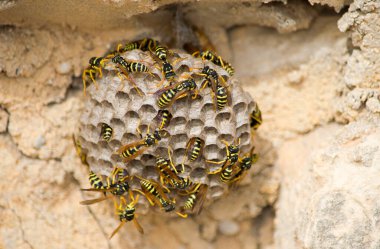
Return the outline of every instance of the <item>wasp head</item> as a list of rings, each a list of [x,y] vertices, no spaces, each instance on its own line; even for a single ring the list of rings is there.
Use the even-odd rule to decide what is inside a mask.
[[[165,212],[170,212],[174,210],[175,208],[175,206],[171,203],[167,203],[164,207],[163,205]]]

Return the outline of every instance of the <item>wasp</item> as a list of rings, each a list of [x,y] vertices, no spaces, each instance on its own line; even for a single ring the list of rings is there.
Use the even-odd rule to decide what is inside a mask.
[[[115,235],[126,222],[133,221],[134,224],[137,230],[142,234],[145,232],[137,220],[137,215],[135,212],[135,206],[137,203],[139,198],[139,194],[135,199],[132,194],[130,195],[131,201],[128,205],[124,197],[120,197],[120,203],[118,207],[116,207],[116,210],[119,217],[120,222],[121,222],[117,228],[113,231],[109,238],[110,239]]]
[[[254,153],[251,153],[251,155],[246,156],[241,159],[239,157],[239,160],[236,169],[237,167],[235,174],[232,175],[228,181],[225,181],[228,183],[232,183],[237,182],[244,178],[245,175],[251,167],[252,165],[258,161],[258,154]]]
[[[177,165],[177,167],[181,167],[183,169],[179,172],[178,172],[177,168],[174,166],[171,155],[170,150],[170,146],[168,149],[169,160],[162,157],[157,157],[156,160],[156,165],[159,172],[160,177],[160,181],[162,185],[167,185],[172,188],[178,189],[179,190],[183,190],[189,187],[192,183],[192,181],[188,178],[184,178],[178,175],[180,173],[183,173],[185,167],[184,163]]]
[[[200,153],[202,153],[204,145],[204,141],[198,137],[194,137],[189,140],[186,147],[186,151],[187,155],[191,146],[192,148],[190,151],[190,161],[194,161],[198,158]]]
[[[87,161],[87,156],[85,152],[84,154],[80,141],[75,138],[74,134],[73,133],[72,137],[76,152],[78,156],[79,156],[82,163],[83,164],[87,166],[89,166],[88,162]]]
[[[162,89],[157,92],[157,93],[161,93],[160,97],[158,99],[157,103],[160,108],[164,108],[169,106],[176,100],[184,97],[188,95],[188,92],[194,92],[194,94],[192,98],[195,99],[198,94],[197,86],[194,80],[195,79],[190,78],[188,79],[180,82],[176,84]]]
[[[157,84],[156,87],[161,87],[161,86],[164,82],[165,79],[170,82],[169,83],[170,85],[172,81],[173,82],[176,76],[176,72],[175,74],[173,67],[169,62],[165,60],[165,61],[162,62],[162,69],[158,68],[160,67],[155,67],[162,71],[163,76],[164,76],[160,83]]]
[[[145,150],[154,145],[158,143],[162,138],[167,136],[169,134],[164,130],[157,129],[152,133],[149,132],[150,128],[148,125],[148,130],[146,136],[142,137],[141,131],[137,127],[137,132],[139,133],[141,138],[140,140],[123,146],[119,148],[116,152],[116,153],[120,155],[124,162],[127,162],[134,159],[138,156],[142,154]]]
[[[161,70],[164,77],[164,79],[156,86],[159,87],[163,84],[165,78],[167,81],[172,82],[176,76],[172,65],[168,62],[167,58],[168,54],[172,54],[166,47],[158,45],[158,46],[155,47],[155,53],[154,53],[162,62],[162,68]],[[156,67],[159,69],[161,68]]]
[[[134,50],[135,49],[139,49],[143,51],[149,51],[153,52],[159,43],[159,42],[153,39],[149,38],[143,38],[145,39],[138,40],[131,42],[126,43],[124,46],[121,44],[118,45],[117,50],[118,53],[122,53],[128,51]]]
[[[115,55],[112,59],[112,62],[115,63],[125,77],[130,81],[131,81],[139,95],[142,96],[142,95],[137,86],[134,80],[133,81],[131,77],[129,77],[129,73],[142,72],[146,72],[150,74],[149,70],[147,66],[141,63],[137,62],[129,62],[119,55]],[[119,72],[118,76],[121,80],[122,77],[120,73]]]
[[[255,108],[250,115],[250,125],[255,131],[262,123],[262,115],[260,110],[257,104],[256,104]]]
[[[239,139],[237,144],[230,144],[226,141],[224,140],[220,141],[225,144],[226,148],[226,157],[224,160],[220,161],[214,161],[206,160],[206,162],[216,164],[222,164],[222,167],[214,171],[207,173],[210,174],[215,174],[219,173],[224,170],[228,167],[230,166],[232,167],[238,160],[238,158],[240,150],[240,139]]]
[[[231,76],[233,76],[235,71],[231,64],[222,59],[221,57],[210,51],[206,50],[207,51],[201,51],[203,52],[198,51],[194,53],[193,54],[194,57],[199,57],[203,59],[201,60],[206,60],[210,61],[214,64],[221,67],[226,70],[227,73]]]
[[[149,38],[145,38],[141,40],[140,39],[139,45],[139,49],[141,49],[143,51],[148,51],[148,50],[152,52],[155,51],[156,48],[159,44],[160,43],[156,40]]]
[[[98,176],[90,173],[90,182],[93,188],[87,189],[80,189],[83,191],[99,191],[104,193],[109,192],[114,196],[121,196],[125,193],[130,192],[130,187],[127,181],[129,177],[125,169],[115,168],[114,169],[111,174],[111,176],[107,178],[107,185],[105,186]],[[103,201],[112,197],[113,196],[104,196],[104,197],[88,200],[80,202],[80,204],[84,205],[88,205],[96,203]]]
[[[174,210],[175,210],[175,202],[169,199],[164,192],[164,188],[167,192],[171,192],[165,187],[159,185],[161,184],[152,179],[148,180],[138,176],[137,176],[140,180],[141,190],[137,189],[133,190],[140,193],[145,196],[151,205],[153,206],[156,204],[160,206],[165,212],[170,212]]]
[[[183,205],[180,209],[181,214],[186,218],[189,215],[185,212],[189,211],[199,215],[203,206],[204,201],[205,201],[208,188],[208,185],[199,183],[197,183],[194,187],[190,193],[189,191],[188,197]]]
[[[91,57],[89,61],[89,66],[83,71],[82,75],[83,87],[84,94],[86,97],[86,83],[88,79],[89,78],[90,78],[98,90],[98,85],[95,79],[98,73],[99,73],[99,77],[102,77],[102,66],[103,68],[107,59],[103,57]]]
[[[139,72],[149,72],[148,67],[145,65],[141,63],[137,62],[129,62],[119,55],[115,55],[112,59],[112,63],[113,62],[118,65],[119,65],[119,68],[124,70],[123,73],[125,72],[125,71],[130,73]]]
[[[157,116],[159,123],[158,129],[161,130],[169,125],[172,118],[173,117],[171,113],[167,110],[159,110]]]
[[[219,110],[223,109],[230,101],[231,103],[230,95],[228,89],[225,85],[225,81],[224,81],[223,77],[220,77],[223,80],[219,81],[219,74],[213,69],[207,66],[205,66],[199,75],[201,75],[205,77],[205,79],[202,83],[202,89],[206,87],[206,86],[210,86],[216,99],[215,102],[218,109]]]
[[[113,134],[113,130],[108,124],[104,123],[102,123],[100,137],[101,135],[101,137],[104,141],[109,142],[111,139]]]
[[[173,188],[180,188],[181,180],[177,174],[176,173],[176,169],[173,167],[172,169],[172,165],[169,160],[162,157],[157,157],[156,160],[156,164],[160,177],[160,181],[162,185],[167,185]]]
[[[202,84],[202,88],[204,88],[206,85],[211,86],[211,80],[215,80],[213,81],[217,83],[219,82],[219,76],[217,72],[213,69],[208,66],[205,66],[202,70],[200,74],[198,74],[205,77],[205,79]]]

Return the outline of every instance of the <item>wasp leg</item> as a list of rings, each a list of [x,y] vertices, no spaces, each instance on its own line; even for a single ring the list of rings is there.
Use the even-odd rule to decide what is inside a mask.
[[[176,214],[182,218],[187,218],[188,216],[188,214],[179,212],[177,210]]]
[[[139,135],[141,139],[143,138],[142,133],[140,129],[141,121],[141,119],[140,119],[136,129],[136,131]]]
[[[178,172],[176,168],[173,163],[171,153],[171,148],[172,147],[168,146],[168,153],[170,164],[176,174],[178,174]]]
[[[94,72],[92,71],[90,71],[90,77],[96,88],[97,90],[99,87],[96,81],[94,76]]]
[[[180,58],[182,57],[175,59],[172,63],[172,65],[174,65],[181,61],[187,59],[185,58]],[[191,71],[191,70],[190,69],[190,71]]]
[[[122,49],[123,45],[119,43],[116,50],[118,53],[122,52],[121,47]]]
[[[122,78],[123,75],[130,83],[131,81],[131,83],[141,97],[143,97],[142,93],[141,92],[137,86],[134,80],[130,76],[120,72],[118,72],[118,76],[122,82],[122,87],[121,87],[117,90],[120,91],[124,88],[124,84]]]
[[[192,99],[196,99],[199,93],[199,90],[197,89],[195,90],[194,91],[194,95],[193,93]]]
[[[223,68],[225,67],[223,60],[220,55],[219,57],[218,55],[217,59],[219,59],[222,69]]]
[[[101,78],[103,76],[101,67],[93,66],[99,73],[99,77]]]
[[[86,70],[84,70],[82,74],[83,87],[83,91],[85,97],[86,95]]]
[[[210,171],[206,173],[208,174],[216,174],[220,173],[223,169],[223,167],[220,168],[214,171]]]
[[[139,193],[145,197],[147,199],[151,206],[154,206],[155,205],[154,200],[153,202],[149,196],[148,196],[142,191],[138,189],[133,189],[132,191],[138,192]]]
[[[198,57],[200,55],[200,51],[197,51],[193,53],[192,56],[194,57]]]
[[[226,160],[218,161],[204,160],[207,162],[213,164],[220,164],[225,163]]]

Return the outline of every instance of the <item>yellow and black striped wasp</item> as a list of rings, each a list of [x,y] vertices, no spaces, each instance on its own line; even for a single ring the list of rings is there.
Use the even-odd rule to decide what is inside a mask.
[[[139,176],[135,176],[140,179],[141,190],[137,189],[134,189],[134,191],[138,192],[145,196],[146,198],[152,206],[157,205],[161,207],[165,212],[170,212],[175,210],[175,202],[174,200],[170,200],[165,193],[166,192],[164,191],[169,192],[171,191],[164,186],[161,186],[159,183],[152,179],[148,180],[143,178]]]
[[[207,60],[218,66],[220,66],[231,76],[233,76],[235,71],[231,64],[222,59],[221,57],[210,51],[206,50],[207,51],[198,51],[194,53],[193,54],[194,57],[199,57],[203,59],[201,60]]]
[[[86,97],[86,83],[88,80],[89,77],[94,84],[97,89],[98,89],[98,85],[95,78],[96,78],[99,73],[99,77],[102,77],[102,68],[104,67],[105,63],[107,60],[107,58],[103,57],[91,57],[89,61],[89,66],[83,71],[82,75],[83,87],[84,94]]]
[[[168,54],[172,54],[166,47],[159,45],[157,46],[156,46],[154,54],[162,61],[162,65],[161,69],[163,76],[164,76],[162,80],[157,86],[158,87],[159,87],[163,84],[164,80],[165,79],[171,83],[172,82],[173,82],[176,76],[173,67],[169,62],[167,59]]]
[[[159,44],[159,42],[153,39],[149,38],[145,38],[143,39],[134,41],[126,43],[124,46],[121,44],[118,45],[117,50],[118,53],[121,53],[129,51],[136,49],[139,49],[143,51],[149,51],[154,52],[156,48]]]
[[[256,103],[255,108],[250,115],[250,125],[252,129],[256,130],[262,123],[262,115],[260,110],[257,104]]]
[[[100,137],[101,135],[101,137],[104,141],[109,142],[111,139],[113,134],[113,130],[112,127],[111,127],[107,124],[106,123],[102,123]]]
[[[212,88],[213,94],[215,97],[215,102],[218,110],[220,110],[224,108],[227,104],[231,103],[231,97],[227,86],[223,77],[220,77],[216,71],[208,66],[205,66],[199,74],[200,75],[205,77],[205,79],[202,83],[202,89],[208,86]]]
[[[179,190],[183,190],[189,187],[192,183],[192,182],[188,177],[186,178],[180,176],[177,174],[185,172],[184,171],[185,167],[184,163],[182,163],[176,166],[174,166],[170,150],[171,150],[169,146],[168,151],[169,159],[166,159],[160,156],[156,157],[156,165],[158,172],[160,176],[160,181],[163,186],[168,186],[169,188],[173,188]],[[177,167],[181,167],[182,168],[180,172],[178,172]]]
[[[187,217],[189,212],[194,213],[197,215],[201,212],[204,202],[205,201],[208,189],[208,185],[206,184],[198,183],[196,184],[195,184],[192,190],[188,192],[187,193],[188,198],[186,200],[183,205],[183,206],[180,207],[180,212],[185,219]]]
[[[258,154],[254,153],[251,152],[250,154],[243,157],[244,158],[239,158],[238,162],[236,166],[233,174],[228,179],[228,181],[224,181],[229,184],[230,184],[238,182],[244,178],[250,168],[251,168],[252,164],[255,164],[258,160]],[[253,148],[252,151],[254,150]]]
[[[195,94],[191,97],[194,99],[198,96],[198,91],[197,86],[193,78],[189,78],[187,79],[182,81],[175,84],[174,85],[163,88],[156,92],[155,94],[160,94],[160,96],[157,101],[158,106],[161,108],[165,108],[171,106],[172,103],[176,100],[182,98],[186,96],[190,93],[194,93]]]
[[[147,149],[152,146],[156,145],[160,140],[168,135],[167,131],[163,130],[157,129],[152,133],[150,133],[150,126],[148,126],[148,128],[147,133],[145,137],[143,137],[139,128],[136,129],[137,131],[140,135],[141,139],[138,141],[131,143],[130,143],[119,148],[116,152],[116,153],[120,155],[124,162],[128,162],[134,159],[140,155]]]
[[[210,51],[216,51],[214,44],[211,41],[207,35],[207,32],[195,26],[192,26],[192,29],[198,40],[199,44],[195,47],[194,44],[190,45],[188,52],[191,53],[195,57],[199,57],[203,59],[201,60],[207,60],[211,62],[216,65],[221,66],[231,77],[234,73],[234,69],[231,65],[231,64],[222,59],[221,56],[216,55],[216,53]],[[200,50],[204,50],[205,51],[200,51]]]
[[[208,174],[216,174],[221,172],[227,168],[229,167],[233,167],[234,164],[238,161],[240,149],[240,139],[239,137],[237,144],[230,144],[226,141],[225,140],[221,140],[221,142],[225,144],[226,148],[226,157],[224,160],[220,161],[214,161],[206,160],[206,162],[214,164],[222,164],[222,167],[214,171],[208,172]]]
[[[176,76],[176,75],[174,71],[173,66],[167,61],[163,61],[162,66],[162,72],[164,76],[165,79],[170,82],[173,82]],[[157,85],[157,87],[161,86],[163,81]]]
[[[142,95],[137,86],[134,80],[130,77],[129,76],[130,73],[145,72],[151,74],[147,66],[139,62],[129,62],[124,59],[124,58],[117,54],[112,58],[112,62],[115,63],[121,72],[134,86],[139,95],[142,96]],[[121,80],[123,78],[119,72],[118,76]]]
[[[113,197],[114,196],[121,196],[126,193],[130,191],[130,187],[128,181],[127,181],[130,177],[125,169],[115,168],[114,169],[109,177],[107,177],[107,184],[105,185],[99,177],[94,173],[90,171],[90,182],[93,188],[87,189],[80,189],[83,191],[93,191],[107,193],[105,192],[110,192],[112,195],[94,199],[83,201],[79,203],[83,205],[88,205],[100,202]]]
[[[204,147],[204,142],[201,138],[197,137],[193,137],[195,138],[191,138],[187,143],[186,148],[186,153],[187,155],[189,150],[190,152],[190,160],[191,162],[196,160],[202,152]]]
[[[119,217],[120,222],[121,222],[117,228],[113,231],[109,238],[110,239],[117,233],[126,222],[132,221],[134,224],[137,230],[142,234],[145,232],[137,220],[137,215],[135,212],[135,207],[138,201],[139,197],[139,195],[135,196],[134,198],[132,194],[130,194],[131,202],[129,203],[128,204],[124,197],[120,197],[120,203],[118,207],[116,207],[116,210]]]

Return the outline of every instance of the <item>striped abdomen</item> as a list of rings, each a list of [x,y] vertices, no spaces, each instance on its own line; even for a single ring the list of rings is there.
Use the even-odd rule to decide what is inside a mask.
[[[119,210],[119,217],[120,221],[126,220],[127,221],[132,221],[134,218],[135,212],[135,208],[131,208],[127,206],[124,210],[120,209]]]
[[[132,156],[138,152],[141,146],[133,146],[135,147],[131,147],[125,150],[121,153],[121,156],[125,158],[128,158]]]
[[[93,188],[96,189],[106,189],[106,185],[105,187],[102,181],[94,172],[90,171],[89,178],[90,183]]]
[[[177,92],[177,91],[173,89],[168,89],[170,90],[167,90],[163,93],[162,94],[158,100],[158,106],[161,108],[163,108],[167,106],[172,101],[175,96]]]
[[[224,66],[224,68],[230,76],[233,76],[235,71],[234,70],[234,69],[231,64],[227,63],[225,63]]]
[[[130,72],[148,72],[148,67],[141,63],[136,62],[132,62],[128,64],[127,70]]]
[[[185,209],[189,210],[193,208],[196,200],[196,195],[194,192],[192,195],[191,193],[189,197],[186,201],[183,206],[183,210],[184,209],[187,210]]]
[[[194,146],[191,152],[191,156],[190,161],[195,161],[198,157],[201,150],[202,144],[202,140],[200,138],[196,138],[194,144]]]
[[[220,177],[221,181],[227,183],[225,182],[229,182],[232,178],[233,167],[231,166],[229,166],[225,168],[221,173]]]
[[[159,44],[159,42],[155,40],[148,38],[146,38],[142,40],[137,41],[139,42],[139,49],[141,49],[143,51],[148,51],[148,50],[153,52],[158,44]]]
[[[227,94],[227,89],[224,87],[220,85],[217,86],[217,91],[216,95],[217,99],[217,105],[219,110],[223,109],[227,104],[228,100],[227,102],[228,97]]]
[[[164,61],[168,60],[167,59],[167,52],[168,52],[166,48],[161,46],[157,46],[155,50],[155,53],[158,58]]]
[[[101,135],[103,139],[104,140],[108,142],[109,142],[112,137],[113,131],[113,129],[108,125],[104,123],[102,124]]]
[[[171,176],[167,173],[169,169],[170,172],[171,171],[170,167],[169,162],[168,160],[161,157],[157,157],[156,164],[160,172],[160,174],[161,174],[165,177],[169,179],[170,177]]]
[[[179,184],[178,183],[176,188],[181,189],[185,189],[191,185],[192,183],[190,179],[188,178],[178,177],[182,180],[181,181]]]
[[[140,183],[143,188],[151,194],[156,197],[160,199],[161,198],[162,198],[158,191],[157,190],[149,181],[145,180],[141,180]]]
[[[120,52],[124,52],[129,51],[136,49],[138,49],[140,45],[139,41],[133,41],[135,42],[131,42],[126,44],[125,45],[121,50]]]

